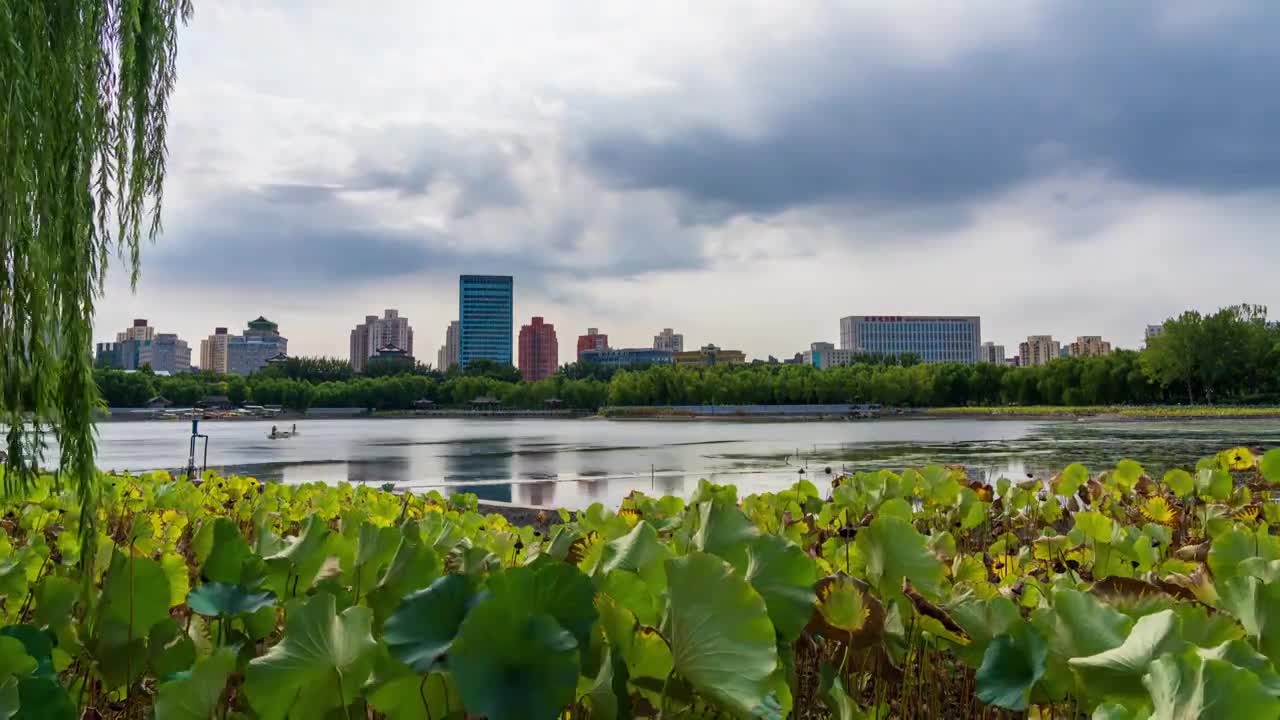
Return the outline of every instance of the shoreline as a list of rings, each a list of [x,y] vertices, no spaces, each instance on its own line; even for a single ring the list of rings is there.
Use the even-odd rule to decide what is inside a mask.
[[[756,412],[749,414],[720,413],[712,414],[680,413],[661,408],[650,408],[594,413],[582,411],[404,411],[340,413],[327,411],[316,414],[285,413],[272,417],[237,416],[200,418],[201,422],[289,422],[347,420],[474,419],[594,420],[624,422],[649,422],[702,423],[706,422],[751,423],[874,422],[888,420],[926,421],[951,419],[997,421],[1158,422],[1222,420],[1280,420],[1280,408],[1192,408],[1169,406],[1136,408],[1051,408],[1037,409],[922,408],[883,413],[873,417],[852,417],[847,415],[824,413],[805,414]],[[97,418],[100,423],[159,421],[186,423],[192,419],[174,416],[157,417],[147,412],[128,409],[111,413]]]

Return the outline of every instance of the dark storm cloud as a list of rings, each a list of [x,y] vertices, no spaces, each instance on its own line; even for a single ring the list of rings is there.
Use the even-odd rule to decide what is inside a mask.
[[[710,125],[682,127],[661,134],[585,129],[584,162],[614,187],[669,189],[689,205],[685,218],[704,221],[739,213],[772,213],[795,207],[834,203],[878,207],[939,205],[981,198],[1027,180],[1066,170],[1101,168],[1121,178],[1152,186],[1228,192],[1280,186],[1280,148],[1271,135],[1280,102],[1274,79],[1280,74],[1280,4],[1254,3],[1251,11],[1225,21],[1207,20],[1190,27],[1169,27],[1158,4],[1063,2],[1044,24],[1044,38],[1017,38],[961,54],[941,65],[912,64],[869,50],[852,27],[834,21],[828,35],[789,54],[773,53],[741,71],[764,107],[763,131],[747,136]]]

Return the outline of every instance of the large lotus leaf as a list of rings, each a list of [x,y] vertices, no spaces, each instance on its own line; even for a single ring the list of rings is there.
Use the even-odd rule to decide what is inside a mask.
[[[530,614],[546,613],[554,617],[560,626],[572,633],[579,647],[584,649],[590,646],[590,631],[598,616],[593,601],[595,592],[590,579],[575,566],[564,563],[545,561],[490,576],[489,588],[492,593],[510,596],[513,603],[526,606]]]
[[[701,696],[715,702],[736,716],[749,718],[755,709],[764,705],[770,692],[771,678],[778,666],[776,634],[763,599],[748,583],[720,558],[705,553],[695,552],[666,562],[669,595],[668,636],[676,672],[693,686]]]
[[[1255,650],[1245,641],[1236,639],[1208,648],[1201,647],[1195,649],[1202,657],[1208,659],[1223,660],[1247,670],[1258,676],[1259,680],[1268,693],[1276,697],[1280,697],[1280,674],[1276,671],[1268,658]]]
[[[22,645],[26,654],[36,660],[37,666],[33,671],[35,675],[52,678],[57,676],[52,657],[54,648],[54,637],[52,633],[28,624],[6,626],[0,630],[0,638],[9,638],[19,641]]]
[[[155,709],[156,720],[209,720],[217,707],[229,677],[236,667],[237,652],[234,647],[223,646],[218,648],[212,655],[197,662],[189,673],[159,685]]]
[[[1180,652],[1186,644],[1181,636],[1178,618],[1170,609],[1139,618],[1122,645],[1098,654],[1070,659],[1069,664],[1080,679],[1080,687],[1095,699],[1110,698],[1141,701],[1146,695],[1141,680],[1151,660],[1169,652]]]
[[[367,601],[374,612],[376,628],[380,628],[405,595],[427,587],[439,577],[443,569],[440,558],[436,551],[421,540],[416,524],[406,523],[401,532],[401,539],[388,567],[374,589],[368,594]]]
[[[1144,705],[1136,710],[1119,703],[1105,703],[1095,708],[1090,720],[1151,720],[1151,711],[1149,705]]]
[[[698,528],[692,539],[692,547],[697,550],[717,555],[738,567],[745,566],[747,546],[760,532],[737,506],[711,502],[703,502],[697,506],[698,518]]]
[[[407,666],[392,658],[383,646],[375,651],[373,675],[365,689],[370,706],[390,720],[462,720],[466,714],[452,674],[445,672],[436,672],[426,675],[420,675]]]
[[[1265,532],[1261,533],[1250,532],[1243,526],[1238,525],[1217,535],[1213,540],[1208,553],[1207,564],[1215,582],[1219,586],[1227,580],[1240,574],[1240,564],[1247,559],[1257,557],[1267,562],[1280,559],[1280,545]]]
[[[236,523],[227,518],[217,517],[203,525],[194,540],[197,558],[203,558],[201,573],[207,580],[230,584],[240,583],[244,561],[248,558],[252,551]]]
[[[461,720],[465,715],[461,699],[458,693],[455,682],[450,674],[437,672],[424,677],[416,674],[405,675],[385,683],[369,693],[369,704],[389,720]]]
[[[1094,595],[1070,589],[1053,592],[1053,607],[1055,619],[1055,628],[1050,641],[1053,650],[1065,658],[1091,656],[1121,646],[1134,624],[1129,617],[1100,602]]]
[[[26,648],[20,640],[14,637],[0,636],[0,679],[13,675],[27,675],[33,672],[37,667],[37,660],[26,652]]]
[[[234,585],[221,582],[208,582],[191,591],[187,600],[189,608],[194,612],[209,617],[235,617],[255,612],[261,608],[273,605],[276,600],[275,594],[269,591],[253,592],[239,585]]]
[[[899,518],[877,518],[856,536],[856,545],[865,563],[866,578],[880,591],[882,597],[891,597],[900,594],[903,578],[909,579],[914,587],[926,597],[936,600],[942,595],[941,585],[944,577],[944,566],[927,548],[926,539],[909,524]]]
[[[1055,494],[1063,497],[1074,495],[1090,478],[1089,472],[1085,466],[1078,463],[1075,463],[1067,466],[1061,474],[1055,479],[1053,487]]]
[[[406,596],[397,609],[387,620],[383,628],[383,639],[393,656],[419,673],[429,673],[449,650],[472,603],[475,594],[470,579],[460,575],[448,575],[438,579],[429,587]]]
[[[0,680],[0,720],[8,720],[20,710],[20,704],[18,688],[18,678],[11,676]]]
[[[80,585],[71,578],[51,575],[42,580],[36,595],[35,616],[37,624],[53,627],[59,627],[70,623],[74,620],[73,610],[79,598]]]
[[[1280,699],[1268,692],[1257,675],[1226,660],[1207,657],[1190,648],[1180,653],[1164,655],[1151,663],[1143,682],[1149,692],[1154,709],[1153,720],[1236,720],[1240,718],[1280,718]]]
[[[142,676],[146,668],[147,651],[145,634],[139,635],[136,630],[112,618],[103,617],[93,628],[94,636],[87,645],[95,662],[96,668],[107,688],[118,688],[131,684]]]
[[[749,544],[746,577],[752,586],[764,599],[772,622],[779,637],[785,642],[793,642],[801,633],[811,618],[815,607],[816,595],[813,588],[817,578],[817,570],[813,559],[794,543],[775,535],[764,535]]]
[[[1144,472],[1142,465],[1132,460],[1126,459],[1119,462],[1112,476],[1120,487],[1126,490],[1132,490]]]
[[[1195,480],[1186,470],[1178,469],[1172,469],[1165,473],[1163,477],[1163,481],[1169,488],[1177,498],[1183,498],[1190,494],[1195,488]]]
[[[1256,577],[1234,577],[1219,585],[1222,607],[1237,618],[1249,636],[1257,641],[1259,650],[1276,662],[1280,662],[1280,582],[1264,583]]]
[[[1256,577],[1266,583],[1270,583],[1280,579],[1280,560],[1268,560],[1258,557],[1246,559],[1240,562],[1237,569],[1239,575]]]
[[[1198,496],[1220,502],[1224,502],[1230,498],[1234,485],[1232,477],[1227,471],[1219,468],[1205,468],[1198,471],[1195,477],[1196,491]]]
[[[1026,622],[1021,620],[1013,624],[1009,631],[996,637],[987,645],[981,665],[976,674],[976,695],[985,703],[1010,710],[1021,711],[1027,708],[1032,689],[1045,672],[1049,649],[1044,639]]]
[[[496,591],[475,605],[464,621],[449,656],[449,664],[468,712],[492,720],[523,720],[527,718],[555,718],[574,698],[580,666],[578,644],[573,635],[546,612],[535,612],[524,600],[523,593]]]
[[[359,527],[351,566],[344,569],[357,598],[369,593],[375,586],[384,569],[392,561],[402,539],[402,531],[394,527],[379,527],[369,522],[363,522]]]
[[[265,558],[267,565],[271,571],[269,586],[280,598],[291,598],[302,594],[309,589],[325,559],[328,540],[332,532],[325,521],[317,514],[312,514],[300,535],[292,540],[285,548]]]
[[[600,592],[610,597],[634,614],[641,624],[654,625],[659,624],[662,610],[665,605],[660,596],[656,596],[647,583],[636,574],[622,570],[614,570],[596,580]]]
[[[1245,632],[1238,622],[1229,613],[1212,610],[1204,605],[1184,603],[1172,608],[1181,623],[1183,639],[1192,644],[1204,647],[1214,647],[1245,636]]]
[[[622,681],[615,684],[615,674],[619,669],[625,674],[625,666],[620,660],[616,663],[611,651],[606,649],[601,659],[599,670],[593,678],[580,677],[576,694],[590,710],[591,720],[618,720],[620,701],[627,699],[625,676],[617,679]],[[623,692],[617,692],[619,687]]]
[[[65,688],[55,679],[44,677],[17,677],[17,694],[19,706],[16,713],[10,716],[10,720],[76,720],[78,714],[74,703]],[[4,700],[0,700],[1,708]]]
[[[362,607],[350,607],[338,615],[334,596],[321,592],[306,602],[291,602],[287,608],[286,624],[282,639],[264,655],[251,661],[245,674],[244,689],[251,705],[262,720],[279,720],[287,717],[299,720],[322,717],[328,710],[344,707],[353,701],[370,672],[372,652],[375,646],[371,633],[371,611]]]
[[[167,576],[159,562],[145,558],[131,557],[117,550],[112,557],[105,581],[101,597],[103,616],[131,628],[135,637],[144,637],[152,626],[167,617],[170,605],[170,591]]]
[[[1261,459],[1259,469],[1262,475],[1267,482],[1273,484],[1280,484],[1280,448],[1275,448],[1266,452]]]
[[[1110,543],[1114,529],[1114,523],[1110,518],[1097,511],[1084,511],[1075,513],[1074,518],[1074,530],[1078,530],[1086,537],[1096,543]]]
[[[154,676],[161,679],[190,668],[197,658],[194,643],[173,618],[167,618],[151,629],[147,642],[148,663]]]
[[[659,561],[664,561],[671,553],[661,544],[656,530],[647,522],[642,520],[627,534],[606,544],[603,549],[601,562],[598,568],[599,573],[606,574],[614,570],[624,570],[637,571]]]
[[[186,602],[190,587],[190,578],[186,561],[184,557],[176,553],[167,553],[162,556],[160,561],[169,584],[170,592],[170,607],[176,607]]]

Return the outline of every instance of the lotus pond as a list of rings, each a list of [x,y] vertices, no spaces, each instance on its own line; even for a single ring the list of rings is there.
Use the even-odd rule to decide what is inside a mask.
[[[475,496],[397,493],[367,487],[275,484],[208,473],[197,484],[163,474],[103,476],[104,495],[91,536],[83,539],[79,500],[44,476],[23,499],[0,505],[0,718],[344,718],[536,720],[546,718],[1280,718],[1280,538],[1270,530],[1280,519],[1272,487],[1280,481],[1280,449],[1259,457],[1240,447],[1154,478],[1133,460],[1096,474],[1076,463],[1050,479],[982,485],[955,468],[868,472],[741,498],[734,487],[702,483],[690,498],[629,496],[616,512],[597,504],[579,513],[546,513],[529,527],[477,512]]]

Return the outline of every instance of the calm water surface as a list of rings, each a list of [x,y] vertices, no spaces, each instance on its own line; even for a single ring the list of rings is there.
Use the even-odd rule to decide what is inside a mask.
[[[653,493],[687,495],[701,478],[738,485],[744,493],[783,488],[804,473],[820,483],[830,471],[912,467],[937,463],[966,465],[974,476],[990,479],[1049,473],[1077,460],[1099,470],[1129,456],[1156,470],[1187,464],[1226,447],[1241,445],[1264,448],[1280,447],[1280,421],[1085,422],[1065,421],[911,420],[805,423],[667,422],[523,419],[403,419],[306,420],[298,425],[299,437],[269,441],[270,422],[206,422],[199,429],[209,435],[209,467],[287,483],[312,481],[390,483],[407,488],[473,492],[487,499],[550,507],[580,508],[597,501],[615,505],[634,488]],[[145,421],[100,424],[99,464],[103,469],[134,470],[186,467],[190,423],[170,421]]]

